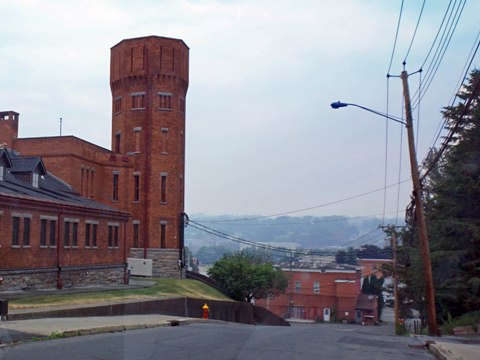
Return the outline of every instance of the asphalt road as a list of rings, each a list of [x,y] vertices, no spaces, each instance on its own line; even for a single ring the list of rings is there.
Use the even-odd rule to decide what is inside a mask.
[[[311,359],[353,359],[357,360],[388,359],[435,359],[428,351],[411,348],[409,345],[422,345],[416,338],[395,336],[391,332],[391,326],[367,327],[352,325],[330,324],[295,324],[290,327],[253,326],[230,323],[206,323],[128,331],[120,333],[113,333],[33,342],[0,349],[0,359],[43,359],[47,360],[68,359],[76,360],[93,359],[174,359],[188,360],[203,359],[238,359],[245,360],[274,359],[278,360]]]

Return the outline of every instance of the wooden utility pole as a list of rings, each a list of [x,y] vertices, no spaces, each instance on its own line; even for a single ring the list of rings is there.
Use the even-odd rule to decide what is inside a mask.
[[[425,294],[428,318],[428,331],[430,336],[438,336],[435,305],[435,299],[433,279],[427,230],[424,211],[422,203],[422,191],[419,174],[415,148],[415,141],[413,131],[413,123],[408,82],[408,73],[404,70],[401,74],[405,104],[406,118],[406,124],[408,140],[411,169],[411,173],[413,185],[413,193],[416,211],[416,219],[417,225],[424,271],[425,290]]]
[[[400,324],[399,319],[399,302],[398,285],[397,262],[397,236],[395,227],[391,226],[391,243],[393,255],[393,279],[394,301],[394,312],[395,332],[397,333]]]

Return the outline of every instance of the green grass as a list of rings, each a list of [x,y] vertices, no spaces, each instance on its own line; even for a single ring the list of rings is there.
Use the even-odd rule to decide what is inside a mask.
[[[10,301],[9,306],[12,309],[32,308],[37,307],[70,305],[87,304],[91,304],[108,301],[139,300],[159,299],[177,296],[216,300],[232,300],[218,291],[196,280],[184,279],[151,279],[155,284],[149,287],[141,289],[131,289],[71,294],[62,294],[48,295],[33,297],[27,297],[20,299]]]
[[[453,319],[450,315],[446,321],[445,320],[441,328],[442,334],[453,334],[453,329],[458,326],[472,326],[472,329],[476,329],[477,325],[480,321],[480,311],[477,311],[464,314],[459,317]]]

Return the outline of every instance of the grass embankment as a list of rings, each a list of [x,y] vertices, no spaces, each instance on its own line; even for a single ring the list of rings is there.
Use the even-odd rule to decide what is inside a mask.
[[[91,304],[113,301],[148,300],[166,298],[175,296],[228,301],[233,301],[223,294],[207,285],[195,280],[185,279],[151,279],[155,284],[147,288],[137,289],[113,290],[109,291],[67,294],[59,294],[29,297],[10,301],[9,308],[13,310],[18,309],[35,308],[40,307]]]

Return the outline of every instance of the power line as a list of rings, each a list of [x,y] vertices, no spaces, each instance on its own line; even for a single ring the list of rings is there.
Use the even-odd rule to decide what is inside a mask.
[[[390,61],[388,69],[387,74],[389,74],[391,69],[394,56],[397,43],[400,25],[403,11],[404,0],[402,0],[401,5],[400,11],[398,19],[395,37],[394,43],[393,47]]]
[[[298,254],[309,255],[315,254],[320,255],[320,254],[331,255],[332,251],[316,249],[300,250],[296,249],[294,250],[283,247],[275,246],[253,241],[244,239],[237,236],[230,235],[207,226],[203,225],[192,220],[189,220],[188,225],[199,230],[218,237],[223,238],[230,241],[237,242],[242,244],[264,249],[268,250],[281,252],[286,253],[291,253],[293,252]],[[378,230],[378,227],[376,229],[354,240],[356,241],[369,235]]]
[[[251,217],[247,218],[231,219],[220,220],[210,221],[201,221],[204,223],[215,222],[215,223],[240,221],[253,220],[268,218],[291,214],[296,213],[303,212],[328,206],[352,200],[381,191],[385,189],[385,187],[382,187],[360,194],[341,199],[305,208],[294,210],[273,214],[268,215]],[[387,186],[387,189],[398,185],[400,183],[396,183]],[[399,182],[402,183],[407,182],[412,179],[406,179]]]
[[[466,4],[466,0],[461,0],[459,1],[455,11],[455,7],[457,2],[456,0],[448,17],[447,23],[444,28],[441,38],[438,44],[432,59],[425,73],[425,83],[426,83],[422,97],[424,97],[434,79],[454,34]],[[421,99],[417,92],[411,97],[415,99],[412,102],[412,109],[415,109],[418,105]],[[455,13],[452,18],[453,10]],[[421,68],[423,70],[423,64]]]
[[[423,3],[420,12],[415,29],[410,43],[409,47],[405,56],[404,59],[403,63],[406,63],[407,59],[415,39],[418,28],[419,25],[421,20],[425,4],[426,0],[423,0]]]

